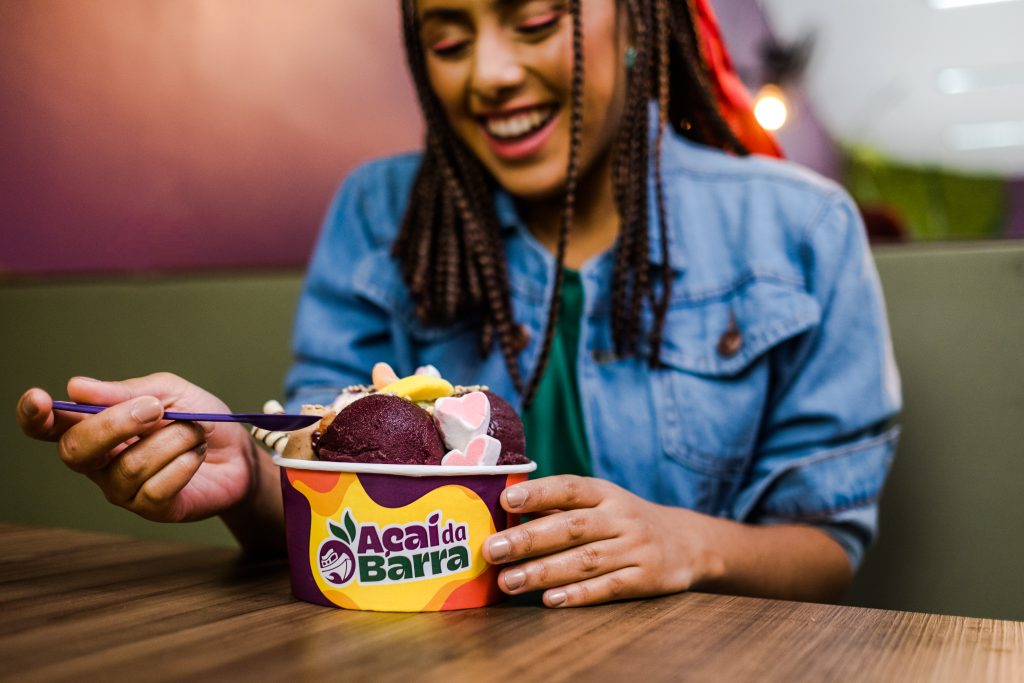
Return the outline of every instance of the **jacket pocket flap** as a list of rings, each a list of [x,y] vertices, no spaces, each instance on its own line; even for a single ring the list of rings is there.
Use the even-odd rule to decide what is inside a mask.
[[[750,277],[730,287],[719,290],[694,294],[684,293],[674,299],[667,313],[660,356],[663,363],[691,373],[714,376],[731,376],[737,374],[774,346],[815,326],[821,321],[821,310],[817,301],[796,285],[785,281]]]

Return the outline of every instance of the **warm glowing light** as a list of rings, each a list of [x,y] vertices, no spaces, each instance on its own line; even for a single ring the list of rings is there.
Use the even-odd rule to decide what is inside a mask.
[[[764,86],[758,94],[754,106],[754,114],[759,124],[768,131],[776,131],[784,126],[788,117],[788,108],[784,92],[777,86],[770,84]]]

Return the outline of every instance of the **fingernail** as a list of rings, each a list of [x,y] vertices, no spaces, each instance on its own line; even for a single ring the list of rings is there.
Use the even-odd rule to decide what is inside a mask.
[[[160,402],[154,397],[141,397],[133,401],[130,412],[133,418],[140,423],[144,424],[154,421],[161,416],[163,412],[163,408]]]
[[[490,555],[493,560],[501,560],[508,556],[511,550],[511,544],[507,539],[498,537],[500,538],[493,538],[488,541],[488,550]]]
[[[91,377],[83,376],[76,376],[75,379],[86,382],[98,383],[102,381]]]
[[[38,414],[38,408],[35,403],[27,398],[22,401],[21,409],[24,414],[29,417],[33,417]]]
[[[522,506],[525,502],[528,496],[528,492],[523,487],[513,487],[506,490],[506,500],[510,508],[517,508]]]
[[[206,442],[199,444],[195,449],[196,453],[202,458],[204,458],[208,450],[208,446]]]
[[[548,602],[551,606],[556,607],[560,606],[566,602],[568,596],[566,592],[560,590],[552,592],[547,595]]]
[[[516,590],[524,584],[526,579],[526,574],[524,570],[519,569],[515,570],[509,571],[504,574],[504,583],[509,590]]]

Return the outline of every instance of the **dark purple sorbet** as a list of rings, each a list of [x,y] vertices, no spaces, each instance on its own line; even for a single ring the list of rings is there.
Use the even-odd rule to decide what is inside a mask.
[[[497,464],[502,465],[524,464],[530,461],[525,455],[526,449],[525,435],[521,420],[512,405],[501,397],[489,391],[484,391],[490,403],[490,422],[487,433],[501,442],[502,446],[501,454]]]
[[[317,454],[322,460],[340,462],[427,465],[439,465],[446,451],[440,435],[430,414],[410,401],[393,395],[373,394],[355,401],[341,410],[319,440]]]

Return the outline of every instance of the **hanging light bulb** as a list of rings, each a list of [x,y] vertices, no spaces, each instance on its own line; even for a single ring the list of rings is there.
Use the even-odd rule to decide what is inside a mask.
[[[768,83],[761,88],[755,99],[754,111],[755,117],[760,125],[767,131],[776,131],[784,126],[788,118],[788,102],[783,90],[778,86],[772,83]]]

